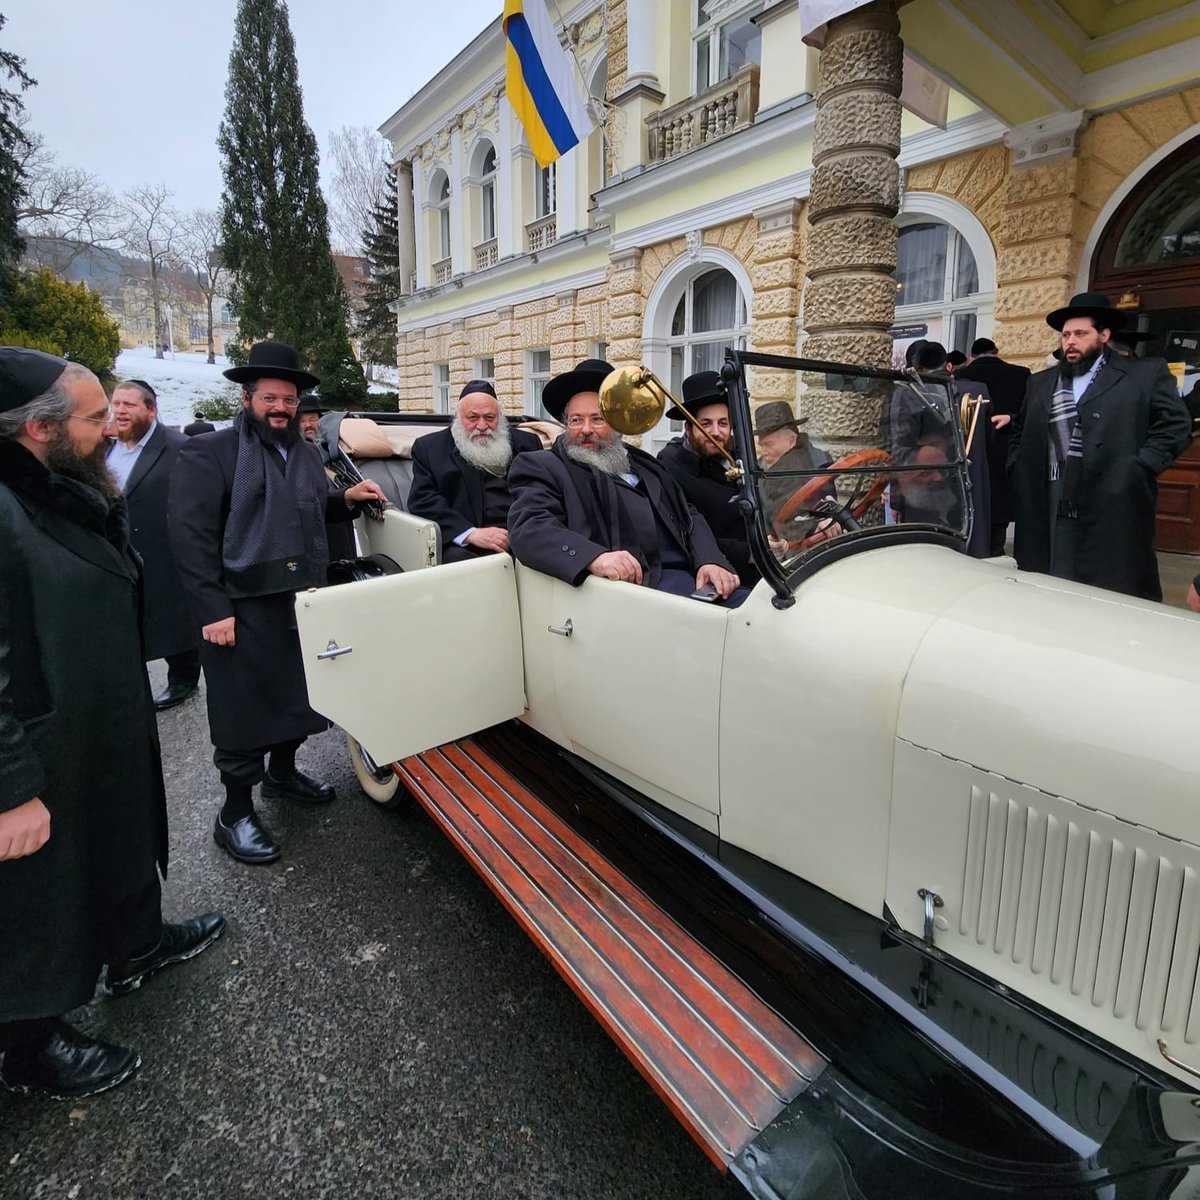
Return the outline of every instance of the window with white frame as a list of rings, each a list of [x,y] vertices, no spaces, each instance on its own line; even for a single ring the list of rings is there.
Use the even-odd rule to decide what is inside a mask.
[[[608,343],[604,340],[593,340],[588,343],[588,356],[593,359],[603,361],[607,361],[607,351]]]
[[[556,179],[555,164],[551,162],[549,166],[537,170],[535,194],[535,218],[540,219],[546,217],[556,212]]]
[[[489,146],[482,163],[480,182],[482,237],[482,242],[488,242],[496,238],[496,175],[497,161],[495,149]]]
[[[438,260],[448,259],[451,255],[450,183],[448,177],[443,174],[438,191],[438,198],[436,202],[438,238]]]
[[[753,20],[763,8],[763,0],[693,0],[693,54],[694,94],[698,94],[730,77],[748,63],[761,63],[761,31]]]
[[[903,224],[898,232],[896,280],[897,286],[895,326],[910,330],[924,325],[923,338],[943,344],[948,351],[957,350],[967,353],[976,336],[980,279],[975,257],[966,239],[956,230],[944,222],[919,219]],[[903,348],[898,343],[896,356],[903,360]]]
[[[434,409],[436,413],[448,414],[450,410],[450,368],[449,363],[436,363],[433,367],[433,393]]]
[[[474,363],[475,368],[473,376],[474,380],[485,380],[495,388],[495,360],[493,356],[484,356],[476,359]]]
[[[542,396],[545,387],[551,376],[551,354],[549,349],[527,350],[526,357],[526,403],[525,412],[543,418],[549,415],[543,407]]]
[[[683,378],[702,370],[721,370],[727,348],[746,349],[749,330],[747,302],[734,276],[722,268],[714,268],[694,278],[685,288],[673,315],[669,340],[671,360],[670,391],[679,396]]]

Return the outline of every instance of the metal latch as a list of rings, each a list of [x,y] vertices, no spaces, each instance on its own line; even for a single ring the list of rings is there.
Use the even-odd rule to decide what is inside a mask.
[[[1169,1063],[1181,1070],[1195,1077],[1200,1078],[1200,1070],[1182,1061],[1171,1054],[1166,1043],[1163,1039],[1159,1038],[1157,1041],[1157,1046],[1163,1058]]]
[[[338,657],[352,652],[353,646],[339,647],[335,640],[331,638],[328,643],[326,650],[317,654],[317,659],[321,660],[334,659]]]
[[[573,624],[572,620],[568,618],[562,626],[557,626],[551,625],[547,627],[549,632],[569,638],[573,635]]]
[[[935,910],[944,906],[944,900],[931,889],[921,888],[917,893],[924,903],[924,941],[928,948],[934,949],[934,932]]]

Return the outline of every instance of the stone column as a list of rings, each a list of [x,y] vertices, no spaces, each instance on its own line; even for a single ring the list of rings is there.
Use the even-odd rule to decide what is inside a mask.
[[[608,98],[612,104],[609,119],[610,174],[620,174],[645,165],[648,161],[648,133],[645,123],[647,117],[661,106],[664,96],[656,72],[656,8],[654,0],[609,0],[607,11],[608,45]]]
[[[752,286],[750,345],[756,351],[790,356],[796,353],[799,283],[803,276],[805,252],[803,202],[791,199],[754,211],[757,226],[753,257],[749,269]],[[795,378],[792,372],[750,370],[750,395],[755,403],[771,400],[793,401],[795,396]]]
[[[642,361],[642,343],[641,332],[644,301],[642,294],[641,249],[635,248],[611,254],[608,276],[609,318],[606,329],[608,337],[608,361],[615,366],[641,365]]]
[[[411,295],[413,278],[417,268],[416,253],[413,162],[409,160],[401,160],[396,164],[397,188],[398,254],[400,272],[400,291],[402,295]]]
[[[655,0],[626,0],[626,45],[627,61],[625,86],[642,83],[657,89],[659,85],[656,66],[656,23],[657,17]]]
[[[450,192],[451,270],[453,275],[462,275],[473,268],[473,248],[470,244],[470,236],[467,218],[468,212],[465,181],[466,177],[461,117],[452,124],[450,135]]]

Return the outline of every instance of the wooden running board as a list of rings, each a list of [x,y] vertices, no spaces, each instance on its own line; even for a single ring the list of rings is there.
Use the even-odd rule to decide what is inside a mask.
[[[817,1076],[826,1063],[810,1045],[709,952],[471,739],[406,759],[395,768],[407,786],[711,1158],[722,1170]]]

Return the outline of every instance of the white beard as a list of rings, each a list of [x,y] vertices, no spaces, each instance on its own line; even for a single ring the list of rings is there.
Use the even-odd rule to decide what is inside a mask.
[[[465,428],[460,418],[456,416],[451,425],[452,438],[459,453],[466,461],[477,468],[497,476],[504,476],[512,459],[511,434],[507,420],[502,418],[494,433],[483,439],[478,432],[472,436]]]
[[[618,439],[606,444],[602,444],[597,450],[568,443],[566,450],[568,457],[586,466],[594,468],[611,476],[616,476],[632,473],[627,451],[623,443]]]

